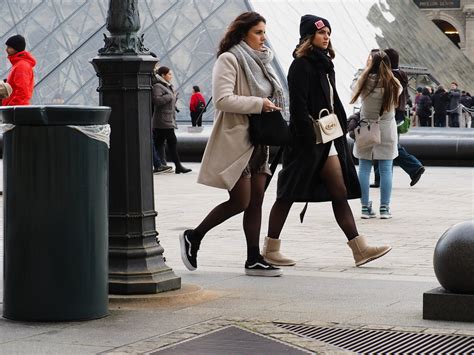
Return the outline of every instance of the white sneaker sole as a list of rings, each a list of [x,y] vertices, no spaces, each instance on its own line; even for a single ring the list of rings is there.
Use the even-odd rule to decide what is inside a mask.
[[[372,216],[365,215],[361,215],[361,219],[369,219],[376,218],[376,215],[370,215]]]
[[[193,271],[197,269],[197,268],[192,266],[189,261],[187,257],[187,253],[185,240],[184,231],[183,232],[179,234],[179,238],[181,251],[181,258],[183,263],[188,270]]]
[[[275,277],[280,276],[283,274],[281,269],[273,270],[261,270],[245,269],[245,273],[247,276],[251,276],[270,277]]]
[[[380,219],[391,219],[392,217],[392,215],[382,215],[381,214]]]

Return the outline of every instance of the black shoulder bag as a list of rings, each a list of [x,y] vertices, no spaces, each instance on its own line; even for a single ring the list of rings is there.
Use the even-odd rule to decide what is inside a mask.
[[[280,111],[274,110],[276,111],[264,112],[260,114],[253,114],[249,116],[249,128],[250,142],[254,145],[285,146],[289,143],[290,138],[288,126]]]

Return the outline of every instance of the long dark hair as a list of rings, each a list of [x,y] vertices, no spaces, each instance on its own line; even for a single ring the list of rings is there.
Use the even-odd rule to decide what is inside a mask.
[[[298,45],[296,48],[295,52],[295,56],[299,58],[299,57],[308,56],[314,48],[313,44],[312,43],[313,39],[316,34],[314,34],[304,38]],[[333,59],[335,58],[335,52],[332,46],[331,40],[329,40],[329,43],[327,48],[327,52],[330,58]]]
[[[386,53],[380,50],[379,52],[375,53],[370,64],[361,75],[357,83],[356,91],[350,103],[355,103],[359,96],[366,97],[377,87],[383,88],[383,95],[382,104],[383,112],[388,112],[398,105],[399,91],[400,86],[398,81],[394,76],[391,70],[391,66],[390,59]],[[373,85],[369,84],[369,74],[376,74],[375,84]]]
[[[222,53],[226,52],[235,45],[241,42],[242,40],[251,28],[262,22],[266,23],[265,18],[256,12],[246,12],[241,14],[231,22],[224,36],[220,42],[218,51],[217,56],[221,55]]]

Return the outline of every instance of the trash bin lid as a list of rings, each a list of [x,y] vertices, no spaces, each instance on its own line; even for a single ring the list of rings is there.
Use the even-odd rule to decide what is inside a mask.
[[[89,106],[67,105],[53,105],[39,106],[34,105],[30,106],[8,106],[0,107],[0,120],[6,123],[17,125],[42,125],[51,126],[74,125],[100,125],[107,124],[111,112],[111,108],[106,106]]]

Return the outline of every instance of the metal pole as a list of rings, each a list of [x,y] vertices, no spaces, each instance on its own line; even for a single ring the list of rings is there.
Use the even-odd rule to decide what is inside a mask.
[[[107,18],[107,26],[110,36],[104,35],[105,47],[99,50],[99,55],[91,61],[99,78],[99,90],[100,104],[113,108],[110,120],[111,130],[111,142],[109,168],[109,294],[139,294],[156,293],[181,288],[181,280],[165,263],[163,255],[164,250],[157,239],[155,220],[157,213],[154,207],[154,194],[152,164],[151,133],[151,73],[157,60],[151,56],[143,43],[143,35],[139,36],[140,20],[137,0],[110,0]]]

